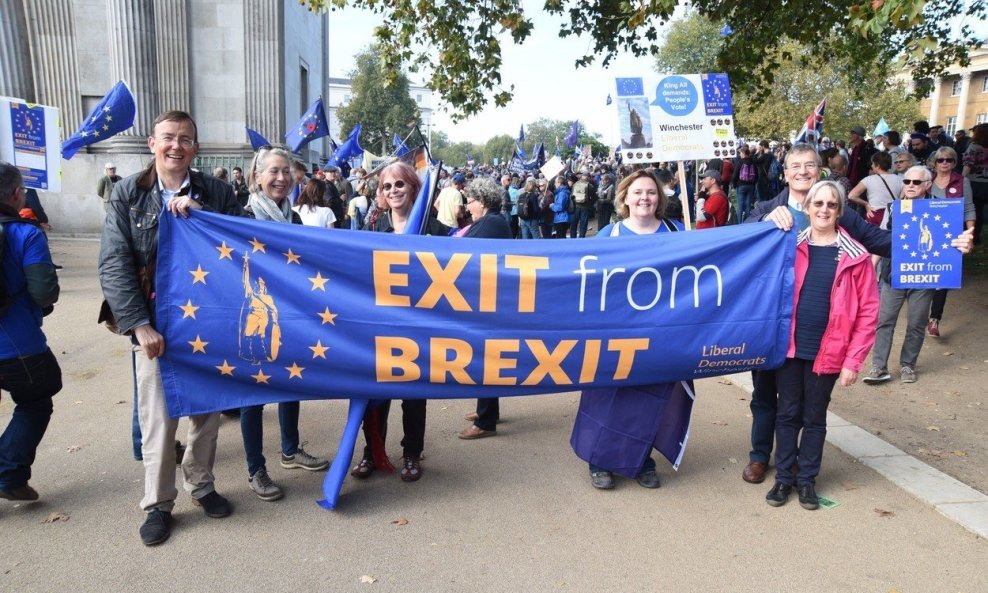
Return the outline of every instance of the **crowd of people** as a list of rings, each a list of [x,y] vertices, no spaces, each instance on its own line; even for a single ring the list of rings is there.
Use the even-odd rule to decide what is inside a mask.
[[[895,132],[870,140],[859,126],[849,130],[849,143],[822,141],[817,145],[762,142],[741,146],[738,158],[685,164],[680,173],[675,164],[623,165],[614,158],[574,159],[555,177],[493,165],[440,170],[440,190],[425,229],[428,235],[509,239],[616,237],[685,231],[690,220],[701,230],[739,222],[770,221],[783,230],[798,228],[792,333],[786,363],[779,369],[755,371],[750,456],[742,478],[755,484],[765,480],[775,444],[775,483],[765,499],[772,506],[784,505],[794,488],[803,507],[816,509],[815,479],[820,470],[830,393],[836,384],[889,381],[887,362],[900,307],[907,302],[909,319],[900,362],[902,382],[915,382],[917,357],[925,334],[939,335],[945,291],[892,289],[888,280],[891,203],[899,199],[964,199],[967,231],[952,240],[955,248],[968,253],[976,243],[988,185],[988,125],[977,125],[967,146],[947,146],[945,137],[919,122],[906,147]],[[414,167],[397,160],[370,174],[357,168],[349,179],[337,166],[311,171],[283,148],[261,148],[245,171],[216,169],[211,176],[192,169],[199,142],[196,122],[186,113],[172,110],[156,117],[148,145],[154,157],[143,170],[121,179],[109,162],[97,188],[107,210],[99,257],[99,277],[105,301],[101,317],[113,331],[130,337],[135,381],[135,455],[145,467],[144,519],[139,531],[143,544],[156,545],[170,537],[178,464],[185,489],[210,518],[231,514],[231,505],[214,487],[213,466],[219,427],[219,414],[192,415],[184,448],[175,440],[179,421],[167,415],[159,359],[169,345],[157,329],[154,302],[159,216],[187,216],[194,208],[279,223],[376,232],[404,232],[422,183]],[[18,169],[0,163],[0,216],[8,243],[3,255],[4,296],[13,295],[0,309],[0,388],[10,392],[16,409],[0,441],[0,498],[32,501],[39,497],[29,483],[35,452],[52,413],[52,397],[61,389],[60,370],[41,330],[42,318],[58,297],[58,285],[43,229],[20,216],[27,194]],[[248,486],[262,501],[278,500],[285,492],[269,475],[262,449],[262,405],[229,412],[240,417]],[[427,400],[403,400],[400,480],[413,483],[422,477]],[[299,433],[299,402],[278,404],[281,468],[322,471],[330,462],[304,450]],[[368,410],[363,422],[366,447],[350,474],[360,480],[392,467],[385,451],[390,404]],[[496,436],[500,413],[498,399],[480,399],[459,437],[468,440]],[[656,462],[646,453],[631,461],[632,475],[643,488],[660,486]],[[591,486],[600,489],[614,488],[613,469],[588,461]],[[261,281],[247,286],[252,311],[263,317],[268,289]],[[625,406],[627,396],[614,394],[612,406]],[[260,341],[254,356],[271,356]],[[870,350],[873,368],[862,373]]]

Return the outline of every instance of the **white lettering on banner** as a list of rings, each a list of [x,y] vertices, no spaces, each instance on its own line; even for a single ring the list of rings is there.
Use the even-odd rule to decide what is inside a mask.
[[[641,267],[631,273],[626,286],[626,298],[629,305],[635,310],[644,311],[654,308],[661,298],[663,285],[660,271],[652,267]],[[693,308],[700,308],[700,278],[704,272],[712,272],[716,278],[717,296],[716,307],[722,306],[723,288],[723,277],[718,266],[708,264],[698,268],[692,265],[672,268],[669,307],[675,309],[678,277],[684,272],[691,272],[693,276]],[[599,257],[591,255],[581,257],[579,269],[572,272],[580,276],[579,311],[584,313],[586,309],[588,276],[597,274],[598,270],[587,267],[588,262],[597,261]],[[655,277],[655,294],[647,304],[636,303],[632,295],[636,281],[643,273]],[[628,273],[625,268],[605,268],[601,270],[602,276],[599,311],[603,312],[607,310],[606,298],[608,283],[615,275]]]

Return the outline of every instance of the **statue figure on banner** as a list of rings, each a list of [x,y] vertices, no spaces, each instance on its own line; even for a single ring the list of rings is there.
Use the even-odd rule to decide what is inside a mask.
[[[629,105],[629,125],[632,133],[630,140],[629,147],[633,148],[644,147],[646,146],[646,140],[643,132],[644,124],[641,116],[635,108]]]
[[[920,230],[919,246],[921,251],[926,252],[932,251],[934,244],[932,233],[929,228],[925,223],[925,221],[921,219],[919,222]]]
[[[249,254],[244,254],[243,280],[244,288],[244,301],[241,309],[240,320],[239,357],[254,364],[260,364],[266,361],[272,362],[277,359],[281,341],[281,335],[277,307],[272,296],[268,291],[265,280],[259,276],[252,284],[249,268]]]

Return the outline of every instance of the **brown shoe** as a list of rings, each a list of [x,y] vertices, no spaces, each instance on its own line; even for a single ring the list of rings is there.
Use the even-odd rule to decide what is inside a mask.
[[[469,413],[464,416],[464,420],[471,421],[469,422],[474,422],[479,419],[479,415],[475,412],[470,412],[472,413]]]
[[[760,483],[764,481],[767,468],[767,463],[752,461],[747,464],[742,473],[743,480],[750,483]]]
[[[471,440],[494,436],[497,434],[495,430],[485,430],[480,428],[473,424],[472,426],[458,433],[458,438],[466,440]]]

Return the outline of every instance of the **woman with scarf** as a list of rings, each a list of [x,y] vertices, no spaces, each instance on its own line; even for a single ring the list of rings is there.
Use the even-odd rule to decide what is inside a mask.
[[[302,224],[301,217],[293,211],[288,196],[292,189],[291,156],[284,148],[261,149],[256,155],[247,175],[250,192],[245,209],[247,215],[259,220],[287,223]],[[245,299],[242,325],[250,344],[260,343],[257,353],[252,349],[242,355],[275,356],[278,338],[274,332],[277,322],[276,304],[268,292],[266,283],[262,277],[251,279],[247,261],[245,263]],[[268,475],[262,450],[263,438],[262,405],[240,408],[240,423],[248,467],[248,482],[251,489],[261,500],[272,501],[282,498],[284,492]],[[324,470],[330,465],[328,460],[312,456],[301,447],[298,429],[300,403],[295,401],[277,404],[282,443],[281,466],[287,469]]]

